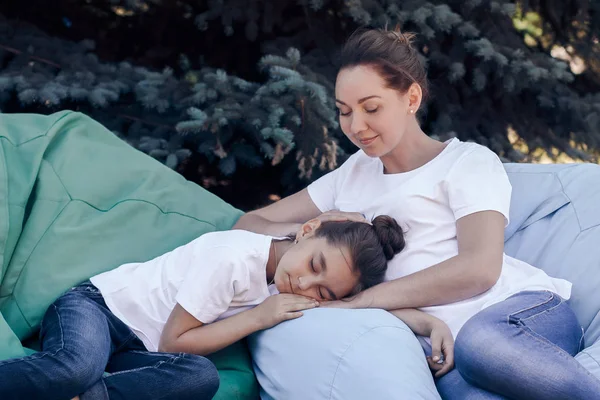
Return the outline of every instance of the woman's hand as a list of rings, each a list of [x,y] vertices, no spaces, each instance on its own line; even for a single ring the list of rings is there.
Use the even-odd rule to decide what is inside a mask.
[[[431,370],[436,378],[440,378],[454,368],[454,340],[451,332],[448,326],[441,321],[434,323],[431,329],[430,337],[432,349],[432,355],[427,357],[427,361]]]
[[[257,318],[262,329],[268,329],[284,321],[295,319],[303,315],[302,310],[314,308],[319,306],[319,302],[311,298],[299,295],[283,293],[270,296],[263,302],[253,309],[256,314]]]
[[[321,223],[335,221],[333,222],[350,221],[367,223],[371,222],[367,220],[363,214],[356,212],[346,212],[335,210],[331,210],[321,214],[313,219],[318,219]],[[302,228],[297,231],[296,235],[296,239],[299,239],[303,233]]]
[[[326,301],[320,300],[320,307],[329,308],[350,309],[369,308],[364,306],[359,298],[359,295],[339,300]]]

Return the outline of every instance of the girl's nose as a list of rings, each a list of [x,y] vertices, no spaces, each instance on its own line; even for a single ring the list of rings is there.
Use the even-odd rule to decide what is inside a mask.
[[[300,290],[304,291],[310,288],[311,282],[309,281],[311,281],[310,277],[300,276],[298,278],[298,286]]]

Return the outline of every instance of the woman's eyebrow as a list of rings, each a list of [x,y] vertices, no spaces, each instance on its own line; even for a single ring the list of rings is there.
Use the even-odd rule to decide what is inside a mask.
[[[367,96],[362,98],[358,100],[358,104],[360,104],[367,100],[371,99],[372,98],[381,98],[380,96],[374,95],[370,95],[372,96]],[[335,99],[336,102],[347,106],[347,104],[342,101],[338,99]]]

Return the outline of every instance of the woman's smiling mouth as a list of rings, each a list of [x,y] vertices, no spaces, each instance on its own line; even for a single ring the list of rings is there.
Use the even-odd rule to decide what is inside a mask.
[[[374,137],[360,139],[359,137],[359,142],[363,145],[365,146],[370,144],[379,136],[372,136]]]

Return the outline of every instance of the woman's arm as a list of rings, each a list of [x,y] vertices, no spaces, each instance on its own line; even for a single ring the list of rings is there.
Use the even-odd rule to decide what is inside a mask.
[[[435,374],[436,377],[441,377],[454,367],[454,341],[453,336],[449,328],[442,320],[418,310],[414,309],[398,309],[390,312],[407,324],[415,334],[429,337],[431,345],[431,356],[427,356],[427,361],[431,369]]]
[[[396,309],[389,312],[394,315],[404,322],[416,335],[425,336],[429,336],[434,326],[438,323],[443,323],[443,321],[424,312],[416,309]]]
[[[291,233],[296,233],[305,222],[322,214],[310,197],[306,188],[301,191],[261,209],[255,210],[241,216],[232,229],[240,229],[273,236],[285,236]]]
[[[502,268],[504,245],[504,215],[495,211],[482,211],[460,218],[457,223],[458,255],[433,266],[405,277],[377,285],[362,292],[349,301],[339,301],[324,305],[343,308],[379,308],[390,310],[405,308],[416,308],[450,303],[466,299],[480,294],[488,290],[497,282]]]
[[[273,236],[285,236],[291,234],[296,234],[304,223],[314,218],[319,218],[321,222],[330,221],[344,221],[349,220],[361,222],[367,222],[362,214],[353,212],[342,212],[334,210],[322,213],[312,200],[306,188],[299,192],[261,209],[252,211],[242,216],[231,229],[240,229]]]

